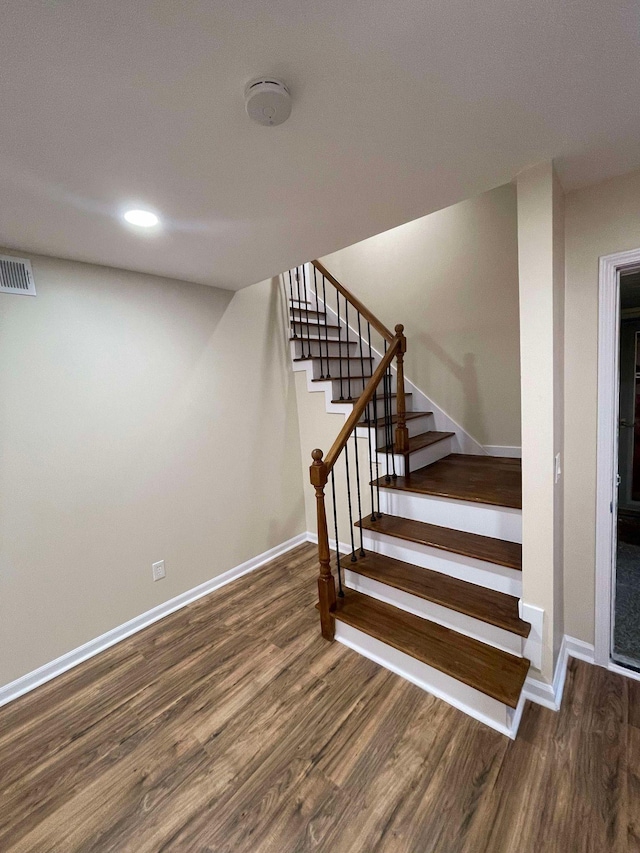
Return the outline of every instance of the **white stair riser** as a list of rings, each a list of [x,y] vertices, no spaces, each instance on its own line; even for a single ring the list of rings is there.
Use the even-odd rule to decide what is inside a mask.
[[[522,516],[520,510],[440,497],[395,490],[381,491],[380,498],[380,507],[383,512],[458,530],[518,543],[522,543]]]
[[[330,343],[332,341],[338,342],[340,339],[338,335],[338,329],[333,327],[327,329],[323,326],[318,325],[312,321],[308,324],[295,321],[291,323],[292,333],[300,337],[307,337],[307,329],[310,337],[322,337],[323,342],[326,335]],[[344,329],[341,334],[341,339],[343,343],[347,340]],[[355,340],[352,336],[351,340]]]
[[[321,374],[327,377],[327,371],[332,379],[339,379],[341,359],[337,358],[332,358],[326,359],[323,354],[322,358],[313,359],[312,363],[313,378],[321,378]],[[365,359],[361,361],[358,357],[357,360],[350,359],[350,369],[352,373],[362,374],[372,376],[371,362]],[[347,362],[344,358],[342,361],[342,373],[344,379],[347,375]],[[343,356],[347,355],[345,346]],[[358,353],[354,353],[357,358]]]
[[[361,378],[352,376],[350,382],[347,375],[344,371],[341,381],[338,375],[337,380],[333,375],[330,381],[333,389],[333,399],[338,399],[341,394],[345,397],[349,397],[349,391],[352,398],[357,398],[362,392],[370,377]],[[382,402],[379,400],[379,409],[382,409]]]
[[[481,586],[521,598],[522,586],[521,572],[513,569],[429,546],[366,530],[363,535],[365,549],[433,570]]]
[[[410,470],[414,471],[427,466],[452,453],[452,438],[448,437],[440,440],[429,446],[421,449],[410,454],[410,461],[409,459]],[[387,461],[387,454],[382,453],[378,453],[378,459],[381,464],[382,474],[393,473],[393,467],[390,453]],[[405,476],[405,459],[403,455],[398,454],[394,454],[395,462],[395,473],[400,476]]]
[[[290,342],[292,346],[292,358],[302,358],[309,354],[319,358],[321,349],[323,360],[328,352],[330,357],[333,356],[338,357],[340,354],[340,346],[337,340],[334,342],[330,341],[326,345],[324,339],[321,341],[313,340],[307,341],[306,336],[303,341],[301,337]],[[343,341],[341,346],[342,350],[342,355],[356,355],[358,352],[358,345],[356,341],[351,341],[347,343]]]
[[[357,562],[354,569],[345,569],[345,583],[347,587],[394,606],[400,609],[449,628],[457,632],[518,656],[523,656],[523,641],[521,636],[404,591],[357,573]]]
[[[325,323],[325,318],[324,314],[312,313],[318,311],[315,306],[309,305],[306,309],[297,307],[290,309],[290,320],[305,322],[308,320],[312,322],[318,322]],[[327,322],[334,324],[331,319]]]
[[[410,438],[430,430],[434,429],[433,415],[429,414],[423,416],[418,418],[408,420],[406,423]],[[377,433],[377,438],[378,446],[385,446],[385,432],[384,427],[380,427],[376,430],[371,431]],[[366,438],[366,428],[362,427],[358,429],[358,436]],[[396,423],[392,424],[393,433],[395,437]],[[379,412],[379,417],[383,416]]]
[[[349,625],[336,620],[336,631],[335,638],[340,642],[462,711],[507,736],[513,739],[516,735],[521,713],[521,706],[515,711],[502,703],[418,660]],[[525,700],[521,697],[522,705]]]

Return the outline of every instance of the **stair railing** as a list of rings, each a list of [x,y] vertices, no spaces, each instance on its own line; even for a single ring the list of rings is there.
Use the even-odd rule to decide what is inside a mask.
[[[321,449],[313,450],[310,477],[316,496],[319,567],[318,585],[321,632],[326,639],[334,639],[334,623],[332,614],[344,592],[336,497],[335,468],[340,457],[344,457],[350,549],[350,559],[352,563],[365,556],[363,545],[363,503],[361,491],[361,470],[356,432],[358,427],[366,428],[369,468],[370,513],[365,512],[373,523],[380,517],[380,491],[377,459],[384,452],[386,482],[396,477],[394,454],[408,454],[409,438],[406,423],[406,407],[403,363],[406,346],[403,325],[397,325],[393,335],[362,302],[342,285],[317,259],[308,266],[297,267],[284,276],[290,302],[290,338],[300,343],[301,359],[320,359],[320,379],[332,380],[340,387],[336,402],[353,402],[353,409],[325,458]],[[325,491],[330,479],[331,485],[337,585],[332,571]],[[365,361],[371,370],[372,361],[371,328],[382,337],[384,353],[372,375],[366,376]],[[351,438],[355,464],[356,502],[352,496],[349,444]],[[360,376],[352,376],[351,360],[359,362]],[[337,337],[329,337],[330,322],[336,316],[338,323],[330,327],[337,332]],[[394,358],[396,362],[396,392],[394,396],[392,369]],[[357,340],[359,354],[352,357],[350,348]],[[393,428],[393,396],[396,400],[395,432]],[[309,309],[309,296],[315,296],[315,309]],[[355,527],[359,527],[359,549],[356,543]],[[381,431],[384,451],[377,444]],[[366,324],[366,338],[363,332],[363,317]],[[357,334],[356,338],[349,338],[352,330]],[[359,523],[354,525],[354,509]],[[349,323],[349,306],[353,324]]]

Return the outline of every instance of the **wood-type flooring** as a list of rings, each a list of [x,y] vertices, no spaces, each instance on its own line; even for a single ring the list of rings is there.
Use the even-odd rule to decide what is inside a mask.
[[[343,646],[321,640],[315,606],[316,548],[304,544],[265,567],[175,613],[0,710],[0,850],[4,853],[80,853],[187,851],[191,853],[410,853],[617,853],[640,850],[640,683],[575,660],[570,662],[562,708],[559,714],[528,703],[515,743]]]

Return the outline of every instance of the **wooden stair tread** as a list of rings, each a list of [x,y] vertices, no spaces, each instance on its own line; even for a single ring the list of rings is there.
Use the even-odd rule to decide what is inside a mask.
[[[422,412],[406,412],[405,419],[407,421],[432,415],[433,411],[426,411]],[[375,424],[371,418],[370,424],[371,428],[380,427],[384,427],[386,421],[384,417],[378,418]],[[367,427],[367,421],[365,420],[358,421],[358,426]],[[398,416],[395,413],[392,417],[392,422],[393,424],[397,423]]]
[[[529,660],[512,655],[439,625],[348,589],[343,599],[339,599],[333,615],[336,620],[349,625],[472,687],[512,708],[516,708],[529,667]]]
[[[522,505],[521,472],[521,460],[513,458],[452,454],[424,468],[413,471],[406,477],[399,476],[389,484],[382,478],[378,480],[380,487],[396,489],[512,508],[520,509]]]
[[[352,398],[345,398],[341,400],[339,399],[335,399],[330,402],[335,403],[354,403],[358,401],[359,397]],[[405,393],[405,399],[412,397],[412,393]],[[397,397],[397,394],[393,393],[394,394],[389,395],[391,399]],[[383,406],[382,399],[381,396],[379,402],[378,400],[378,405]],[[345,378],[343,375],[343,380]]]
[[[440,441],[455,435],[453,432],[448,432],[431,430],[409,438],[409,447],[408,454],[412,453],[434,444]],[[397,454],[401,452],[394,443],[394,446],[388,445],[379,449],[378,453],[392,452]]]
[[[411,594],[516,634],[525,638],[529,635],[531,626],[519,617],[518,598],[461,580],[390,557],[372,552],[367,552],[365,557],[359,557],[355,563],[343,557],[341,563],[344,568]]]
[[[520,544],[414,520],[392,515],[386,514],[372,522],[368,516],[355,524],[364,529],[470,557],[511,568],[520,571],[522,566],[522,548]]]

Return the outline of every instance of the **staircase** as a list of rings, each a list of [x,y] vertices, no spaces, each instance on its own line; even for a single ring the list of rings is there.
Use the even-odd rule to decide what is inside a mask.
[[[347,420],[328,454],[313,450],[310,477],[316,492],[320,573],[318,584],[322,636],[334,638],[508,736],[515,738],[524,702],[523,687],[530,665],[523,651],[532,626],[521,618],[521,491],[520,460],[459,452],[462,443],[455,429],[435,429],[434,412],[414,409],[413,395],[405,389],[403,359],[407,344],[401,325],[392,333],[317,260],[287,273],[284,278],[293,366],[306,372],[309,390],[325,391],[327,410],[343,412]]]

